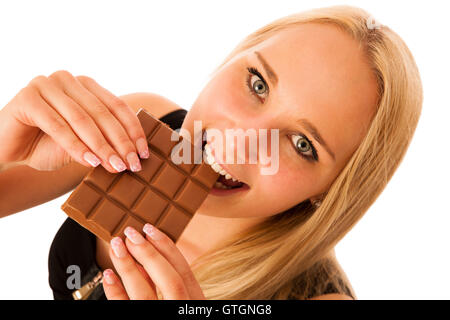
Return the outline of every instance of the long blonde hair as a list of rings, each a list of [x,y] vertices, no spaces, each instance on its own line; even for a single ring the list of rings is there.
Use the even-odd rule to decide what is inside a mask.
[[[207,299],[287,299],[295,292],[295,298],[304,299],[324,291],[326,285],[333,284],[342,290],[347,283],[342,283],[343,278],[330,255],[336,245],[359,220],[381,193],[401,162],[411,141],[421,113],[422,103],[422,87],[418,69],[410,52],[403,40],[386,26],[368,24],[371,18],[367,12],[359,8],[347,6],[333,6],[294,14],[280,18],[254,32],[241,41],[217,69],[219,69],[237,54],[263,41],[282,29],[305,23],[320,23],[331,24],[348,33],[362,45],[378,82],[378,97],[377,108],[367,132],[361,143],[324,196],[321,206],[316,209],[307,199],[289,210],[270,217],[267,221],[246,231],[197,259],[192,265],[194,273]],[[350,295],[355,296],[352,288]]]

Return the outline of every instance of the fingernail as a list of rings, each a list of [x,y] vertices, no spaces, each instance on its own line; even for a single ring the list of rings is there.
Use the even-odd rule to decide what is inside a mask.
[[[147,142],[145,138],[139,138],[136,142],[136,147],[140,155],[140,157],[145,159],[149,158],[149,153],[148,146]]]
[[[155,227],[152,225],[148,223],[144,225],[143,230],[151,239],[156,240],[160,240],[162,237],[161,231],[160,231]]]
[[[101,161],[92,153],[88,151],[84,153],[83,157],[85,161],[86,161],[94,167],[98,166],[99,165]]]
[[[116,171],[120,172],[125,170],[126,168],[126,166],[124,162],[116,155],[112,155],[109,159],[109,161],[111,165]]]
[[[106,269],[103,273],[103,277],[105,282],[109,285],[111,285],[115,284],[114,273],[111,269]]]
[[[121,258],[125,257],[127,255],[127,251],[123,242],[121,238],[120,237],[116,237],[112,239],[110,243],[113,251],[116,256],[116,257]]]
[[[132,242],[137,245],[142,244],[145,242],[145,238],[138,232],[133,228],[131,227],[126,227],[124,231],[124,233],[128,239]]]
[[[127,160],[129,164],[131,169],[133,172],[140,171],[142,168],[138,157],[136,153],[134,152],[130,152],[127,156]]]

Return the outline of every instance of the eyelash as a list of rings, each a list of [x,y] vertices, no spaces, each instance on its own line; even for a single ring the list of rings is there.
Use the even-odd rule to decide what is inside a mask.
[[[263,76],[261,74],[256,68],[252,67],[248,67],[247,69],[249,73],[246,80],[246,86],[251,94],[257,98],[262,102],[264,102],[264,99],[263,99],[255,92],[251,83],[251,79],[252,75],[255,75],[260,78],[263,82],[267,89],[267,94],[270,92],[269,87]],[[290,142],[295,150],[295,152],[308,161],[313,162],[317,162],[318,160],[317,152],[315,147],[313,143],[304,135],[300,133],[299,134],[295,134],[302,137],[306,139],[310,145],[312,150],[313,155],[311,156],[307,156],[299,151],[298,150],[293,144],[292,141]]]

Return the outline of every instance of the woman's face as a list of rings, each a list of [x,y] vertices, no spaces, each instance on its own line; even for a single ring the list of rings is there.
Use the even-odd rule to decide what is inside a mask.
[[[220,196],[210,193],[197,213],[213,216],[234,218],[253,217],[267,217],[284,211],[307,199],[315,199],[327,190],[358,146],[367,130],[376,107],[377,93],[377,84],[362,50],[350,36],[331,25],[306,24],[281,31],[258,45],[249,49],[235,57],[215,73],[213,77],[199,95],[185,119],[182,127],[193,134],[194,120],[201,120],[203,129],[213,128],[225,134],[225,129],[256,129],[268,129],[278,129],[278,171],[273,174],[261,174],[261,169],[268,164],[248,164],[249,144],[245,145],[245,163],[224,163],[229,174],[249,185],[247,190]],[[237,153],[236,144],[224,139],[223,153],[231,147]],[[317,129],[314,134],[306,122]],[[256,69],[262,77],[247,69]],[[268,134],[268,144],[270,147],[270,134]]]

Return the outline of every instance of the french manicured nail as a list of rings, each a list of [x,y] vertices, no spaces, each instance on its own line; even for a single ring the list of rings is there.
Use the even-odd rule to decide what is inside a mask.
[[[110,243],[111,245],[111,247],[114,253],[118,258],[122,258],[126,256],[127,255],[127,251],[123,242],[121,238],[120,237],[116,237],[112,239]]]
[[[131,171],[136,172],[136,171],[140,171],[142,168],[138,157],[136,153],[134,152],[130,152],[127,156],[127,160],[130,166]]]
[[[98,166],[101,162],[94,154],[88,151],[84,153],[83,157],[85,161],[86,161],[94,167]]]
[[[120,172],[125,170],[126,168],[126,166],[124,162],[116,155],[112,155],[109,159],[109,161],[111,165],[116,171]]]
[[[143,230],[151,239],[156,240],[160,240],[162,237],[161,231],[160,231],[152,225],[148,223],[144,225]]]
[[[148,145],[146,139],[142,138],[139,138],[136,142],[136,147],[140,155],[140,157],[145,159],[149,158],[149,154]]]
[[[109,285],[113,285],[115,284],[114,273],[111,269],[106,269],[103,273],[103,277],[105,282]]]
[[[125,228],[124,233],[129,240],[133,243],[137,245],[141,244],[145,242],[145,238],[138,232],[133,228],[128,226],[128,227]]]

